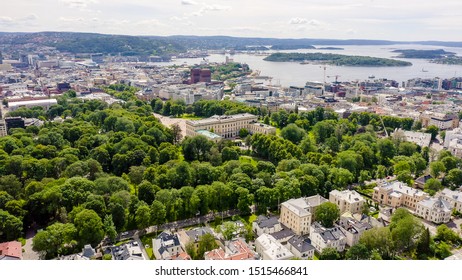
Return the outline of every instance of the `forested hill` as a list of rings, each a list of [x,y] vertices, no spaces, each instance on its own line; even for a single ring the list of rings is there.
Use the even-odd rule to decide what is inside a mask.
[[[462,47],[462,42],[440,42],[436,41],[426,42],[412,42],[377,40],[370,40],[352,39],[346,40],[324,39],[289,39],[221,36],[140,36],[114,35],[90,33],[66,32],[11,33],[4,32],[0,32],[0,45],[5,46],[23,46],[28,45],[35,48],[44,46],[51,47],[55,47],[60,51],[75,53],[97,53],[112,54],[133,55],[159,55],[172,54],[185,51],[187,49],[233,49],[237,50],[262,49],[272,45],[276,49],[313,48],[312,45],[377,45],[410,44],[437,45],[441,46]]]
[[[411,66],[412,63],[404,61],[392,59],[374,57],[364,56],[358,56],[344,55],[325,53],[274,53],[263,59],[267,61],[280,62],[290,62],[292,61],[297,62],[320,63],[333,65],[340,66],[368,66],[381,67],[404,66]]]

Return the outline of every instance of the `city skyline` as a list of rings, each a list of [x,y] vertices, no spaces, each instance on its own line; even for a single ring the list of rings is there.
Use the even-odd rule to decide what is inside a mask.
[[[47,0],[37,1],[20,0],[4,3],[0,15],[0,31],[11,32],[66,31],[135,35],[223,35],[243,37],[303,38],[349,39],[352,38],[414,41],[425,40],[458,41],[454,37],[462,23],[462,18],[459,14],[460,2],[455,0],[446,0],[437,2],[412,0],[406,2],[395,0],[356,0],[347,2],[338,0],[292,0],[283,2],[271,0],[266,1],[258,0],[253,1],[233,0],[193,0],[157,1],[137,0],[133,1],[121,0],[108,1],[98,0]]]

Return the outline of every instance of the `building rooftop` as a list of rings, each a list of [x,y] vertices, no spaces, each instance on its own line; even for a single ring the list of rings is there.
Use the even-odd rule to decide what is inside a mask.
[[[257,116],[247,113],[242,113],[244,114],[226,115],[215,115],[209,118],[200,120],[189,120],[186,122],[193,126],[195,125],[199,125],[217,123],[233,121],[252,118],[257,119]]]
[[[13,258],[18,259],[22,259],[22,245],[20,242],[16,241],[12,241],[10,242],[0,243],[0,256],[9,257],[4,259],[9,259]]]
[[[346,201],[349,203],[353,203],[361,201],[364,201],[364,199],[360,194],[353,190],[344,190],[342,191],[334,190],[329,193],[332,194],[334,196],[341,198],[341,199]]]
[[[288,240],[288,243],[292,245],[293,247],[294,248],[301,253],[310,251],[315,250],[315,248],[312,244],[311,246],[311,241],[309,238],[305,238],[298,236],[294,236]]]
[[[304,216],[310,214],[310,209],[314,207],[316,207],[323,203],[329,201],[323,197],[319,195],[313,195],[315,196],[299,198],[295,199],[291,199],[281,204],[285,206],[286,207],[291,211],[295,213],[299,216]]]
[[[281,226],[283,229],[277,232],[271,233],[270,235],[274,237],[277,240],[282,240],[288,237],[294,236],[296,234],[293,231],[286,227],[286,226],[283,225]]]
[[[258,216],[256,221],[254,222],[257,223],[260,228],[271,228],[278,224],[279,224],[279,222],[278,217],[274,216],[267,216],[262,215]]]
[[[435,211],[440,212],[450,213],[452,212],[452,208],[449,202],[446,201],[441,198],[443,197],[437,197],[439,198],[432,197],[418,202],[418,205],[424,206],[425,207],[430,208]]]
[[[339,227],[335,226],[331,228],[326,228],[322,226],[318,222],[314,222],[312,226],[315,228],[315,232],[317,233],[323,238],[324,242],[329,243],[327,242],[335,241],[346,237],[342,231],[341,231]]]
[[[407,184],[399,181],[394,181],[392,182],[388,182],[381,186],[374,187],[374,190],[385,189],[388,193],[390,195],[394,196],[399,197],[403,194],[411,195],[417,197],[424,197],[429,195],[427,193],[417,189],[409,187]]]
[[[223,138],[219,135],[214,133],[207,130],[198,130],[196,131],[199,135],[200,134],[210,139],[218,139]]]

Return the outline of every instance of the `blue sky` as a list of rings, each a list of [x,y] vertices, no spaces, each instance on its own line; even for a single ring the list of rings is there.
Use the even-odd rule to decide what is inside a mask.
[[[401,40],[435,40],[462,41],[460,30],[462,26],[462,2],[458,0],[356,0],[350,1],[338,0],[161,0],[16,0],[3,2],[0,11],[0,31],[67,31],[138,35],[223,35],[253,37],[299,38],[321,38],[344,39],[351,38]]]

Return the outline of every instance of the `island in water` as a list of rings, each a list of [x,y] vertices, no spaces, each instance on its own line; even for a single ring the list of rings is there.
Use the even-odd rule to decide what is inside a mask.
[[[344,50],[344,48],[336,47],[320,47],[315,49],[322,50]]]
[[[391,52],[400,53],[399,58],[409,58],[428,59],[437,59],[455,55],[455,53],[445,51],[444,49],[427,50],[405,49],[398,49]]]
[[[267,61],[280,62],[297,62],[301,63],[322,64],[326,64],[340,66],[354,66],[377,67],[411,66],[412,64],[410,62],[392,59],[374,57],[364,56],[358,56],[344,55],[327,53],[274,53],[263,59]]]
[[[452,52],[448,52],[442,49],[428,50],[424,50],[406,49],[404,50],[395,50],[392,52],[401,53],[398,57],[403,58],[427,59],[432,63],[442,64],[455,65],[462,65],[462,57],[456,55]]]

